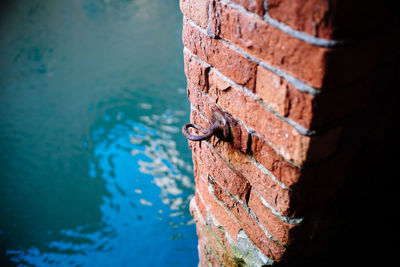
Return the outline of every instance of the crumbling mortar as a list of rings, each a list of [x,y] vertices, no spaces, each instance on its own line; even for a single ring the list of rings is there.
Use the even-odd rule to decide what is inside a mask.
[[[280,246],[284,248],[286,248],[287,247],[274,238],[262,224],[259,220],[258,218],[252,210],[241,200],[236,196],[232,194],[222,187],[215,178],[210,175],[208,175],[208,176],[212,182],[218,185],[222,188],[224,192],[240,204],[252,218],[256,221],[257,225],[261,228],[266,236],[271,240],[276,243]],[[216,197],[214,193],[214,190],[211,184],[209,184],[208,189],[210,193],[215,199],[217,201],[226,208],[230,209]]]
[[[211,213],[207,212],[207,223],[211,223],[221,230],[225,236],[234,254],[233,256],[234,256],[233,260],[237,263],[241,263],[242,264],[245,262],[249,263],[249,258],[244,255],[242,251],[238,246],[238,240],[241,238],[242,234],[240,233],[244,233],[245,237],[246,237],[248,242],[250,242],[253,247],[257,249],[257,253],[259,258],[264,264],[258,266],[272,265],[275,261],[268,257],[257,248],[248,238],[243,229],[240,229],[236,242],[235,242],[229,234],[229,233],[225,231],[225,230],[218,221]],[[223,202],[222,204],[217,198],[218,203],[224,206]],[[250,266],[256,266],[258,265],[250,264]]]

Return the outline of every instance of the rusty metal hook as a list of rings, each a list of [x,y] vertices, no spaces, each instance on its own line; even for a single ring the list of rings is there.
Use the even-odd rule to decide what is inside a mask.
[[[212,124],[206,129],[205,129],[200,126],[196,124],[188,123],[190,124],[185,124],[182,128],[182,132],[184,136],[188,139],[192,141],[200,141],[208,139],[214,135],[218,135],[222,138],[226,140],[229,138],[230,134],[230,130],[227,121],[221,113],[217,112],[216,111],[213,115],[213,117]],[[189,129],[190,128],[194,128],[198,130],[204,134],[205,135],[194,135],[190,134]]]

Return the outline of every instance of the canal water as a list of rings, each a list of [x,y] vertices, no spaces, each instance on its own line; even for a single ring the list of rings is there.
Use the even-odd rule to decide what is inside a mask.
[[[197,237],[194,223],[187,207],[194,191],[190,151],[179,127],[189,121],[189,103],[186,98],[181,39],[182,20],[177,0],[10,0],[1,3],[0,12],[0,266],[197,266]]]

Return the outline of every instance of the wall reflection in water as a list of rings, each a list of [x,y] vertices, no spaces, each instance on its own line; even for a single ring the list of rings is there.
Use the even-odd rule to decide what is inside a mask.
[[[186,98],[181,39],[181,17],[177,0],[76,0],[70,1],[30,0],[17,0],[4,5],[0,21],[0,161],[0,266],[197,266],[197,238],[194,224],[187,207],[194,190],[190,152],[179,128],[189,120],[189,103]]]

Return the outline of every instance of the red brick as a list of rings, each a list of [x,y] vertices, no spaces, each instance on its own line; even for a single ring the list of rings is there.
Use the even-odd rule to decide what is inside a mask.
[[[206,222],[206,226],[210,232],[215,238],[223,247],[229,257],[233,258],[234,254],[232,249],[231,244],[227,237],[225,230],[220,225],[216,225],[216,221],[215,223],[213,218],[211,221],[209,218],[205,217],[203,217]],[[203,202],[200,197],[199,198],[198,200],[193,198],[191,202],[190,203],[190,209],[192,214],[194,214],[195,213],[191,211],[195,209],[191,207],[194,205],[197,205],[199,210],[201,210],[200,206],[204,206]],[[196,196],[199,196],[199,195],[196,191]],[[208,221],[206,221],[206,218],[207,218]],[[196,224],[198,220],[196,220]]]
[[[266,109],[262,104],[257,101],[249,94],[233,85],[226,89],[220,89],[219,84],[220,86],[222,78],[215,71],[211,71],[209,77],[209,95],[216,103],[239,119],[245,124],[267,138],[287,158],[296,160],[297,162],[301,162],[305,160],[305,153],[307,149],[307,142],[309,138],[301,135],[293,128]],[[302,144],[306,144],[306,146],[301,147]]]
[[[263,16],[264,12],[263,4],[264,0],[232,0],[232,2],[234,2],[241,5],[241,6],[250,11],[259,15],[259,16]]]
[[[305,0],[268,0],[268,13],[270,17],[286,24],[296,30],[305,32],[316,37],[328,39],[347,39],[351,40],[357,38],[366,37],[379,31],[382,26],[387,23],[387,19],[383,17],[389,13],[384,7],[379,0],[370,1],[367,5],[363,0],[341,1]],[[357,13],[356,17],[353,12]]]
[[[209,0],[180,0],[180,8],[183,14],[194,21],[195,22],[200,26],[203,28],[206,28],[208,24],[208,14]]]
[[[339,87],[361,78],[373,71],[379,59],[379,49],[376,49],[377,42],[373,40],[363,43],[335,49],[313,45],[302,40],[296,38],[272,26],[262,19],[257,17],[248,15],[229,5],[220,2],[216,2],[212,6],[211,19],[211,29],[214,34],[224,39],[228,40],[251,55],[300,79],[315,88],[330,87]]]
[[[197,88],[205,92],[208,92],[208,75],[210,68],[210,66],[208,66],[201,62],[188,52],[184,51],[184,58],[185,68],[184,68],[188,83],[192,83]]]
[[[346,174],[346,169],[351,163],[358,148],[358,144],[353,144],[341,148],[332,155],[318,162],[306,166],[300,169],[290,164],[286,166],[281,164],[286,162],[278,161],[274,162],[273,158],[267,150],[271,148],[263,140],[256,136],[253,136],[252,147],[255,159],[268,168],[278,167],[276,170],[281,172],[281,174],[276,173],[276,177],[285,177],[285,179],[291,179],[298,181],[291,186],[293,190],[290,195],[290,215],[296,217],[302,217],[313,212],[315,209],[324,205],[338,192]],[[261,192],[258,193],[269,202]]]
[[[253,56],[285,71],[317,88],[322,88],[325,71],[325,66],[324,57],[328,49],[314,46],[295,38],[270,25],[261,18],[253,17],[243,13],[229,5],[218,2],[216,2],[212,9],[211,18],[211,28],[216,35],[228,40]]]
[[[224,248],[229,256],[234,259],[234,255],[233,250],[231,244],[226,235],[225,231],[218,226],[213,223],[208,224],[208,226],[210,229],[215,235],[219,241],[223,244]]]
[[[285,252],[285,248],[280,245],[266,236],[265,232],[262,230],[255,220],[241,204],[235,200],[225,193],[223,189],[216,183],[212,183],[214,191],[215,196],[221,201],[225,203],[233,214],[240,220],[242,227],[253,243],[264,253],[269,257],[275,260],[279,261]]]
[[[220,110],[213,101],[204,94],[194,86],[190,83],[188,83],[187,86],[187,90],[188,98],[194,108],[201,111],[204,116],[211,122],[212,116],[214,112]],[[206,125],[204,125],[204,127],[209,127]]]
[[[290,244],[293,239],[294,239],[296,230],[300,227],[293,225],[289,224],[282,221],[267,208],[261,201],[258,195],[252,190],[250,196],[248,205],[250,209],[254,212],[259,220],[271,235],[278,241],[285,246]]]
[[[198,209],[199,209],[200,214],[204,220],[205,221],[207,217],[207,211],[206,207],[200,197],[198,192],[195,192],[195,195],[193,199],[196,204]],[[192,215],[193,217],[193,212],[194,211],[190,210]]]
[[[205,242],[205,249],[207,253],[207,258],[211,265],[211,266],[215,266],[222,267],[222,265],[218,258],[216,257],[215,252],[211,250],[210,246]]]
[[[280,213],[286,216],[290,216],[291,210],[290,202],[291,200],[291,191],[284,189],[267,175],[257,168],[254,163],[249,160],[246,155],[234,148],[229,143],[223,142],[214,142],[215,149],[239,172],[245,177],[256,190],[260,192],[260,193],[269,204]]]
[[[198,204],[200,203],[199,199],[196,198],[196,195],[195,197],[191,199],[189,206],[189,210],[197,225],[198,224],[205,224],[206,220],[206,209],[205,212],[204,214],[202,214],[201,209]]]
[[[241,227],[238,220],[233,214],[226,211],[224,207],[216,201],[216,200],[210,193],[208,189],[207,176],[207,174],[201,161],[196,159],[194,168],[195,172],[196,192],[201,196],[205,203],[202,203],[208,207],[208,211],[218,222],[231,237],[235,241]]]
[[[291,187],[295,186],[301,174],[301,169],[290,163],[280,156],[269,144],[259,137],[253,134],[252,141],[252,146],[251,150],[256,161],[260,163],[273,174],[279,181],[283,182],[286,186]]]
[[[209,267],[208,263],[207,251],[205,246],[205,242],[199,235],[198,245],[199,263],[198,267]]]
[[[296,89],[283,78],[260,66],[259,65],[257,73],[256,92],[260,99],[275,111],[284,117],[288,118],[307,129],[318,129],[344,118],[349,115],[362,109],[368,103],[374,78],[373,76],[344,88],[329,91],[317,96],[302,92]]]
[[[254,91],[256,75],[257,64],[248,60],[242,55],[238,53],[220,40],[212,38],[208,36],[191,25],[187,18],[184,18],[183,29],[183,43],[192,53],[196,54],[199,58],[217,68],[222,73],[238,84],[245,86]]]
[[[283,188],[274,181],[266,174],[261,171],[254,163],[250,161],[248,157],[240,151],[232,146],[229,142],[224,142],[215,138],[208,142],[204,142],[204,144],[208,145],[217,151],[236,171],[240,173],[248,180],[252,187],[256,188],[266,201],[269,202],[272,207],[285,216],[290,216],[291,211],[290,206],[291,192],[288,190]],[[202,118],[198,114],[193,114],[192,118],[195,123],[202,125]],[[298,172],[296,179],[300,176],[300,172]]]
[[[198,110],[202,112],[202,115],[210,122],[207,122],[202,120],[196,121],[190,120],[194,123],[197,123],[205,129],[209,127],[209,124],[212,120],[213,113],[217,111],[223,113],[210,98],[203,94],[192,85],[188,83],[188,96],[190,101],[194,107]],[[230,127],[231,143],[242,152],[247,153],[250,148],[250,135],[246,128],[234,119],[230,117],[229,122]],[[197,111],[191,111],[191,118],[195,118],[193,113]]]
[[[276,210],[285,216],[298,216],[302,212],[299,208],[305,199],[303,195],[316,195],[316,193],[310,192],[305,194],[297,189],[304,188],[305,183],[310,183],[311,179],[311,171],[303,172],[303,170],[286,161],[280,156],[262,139],[254,134],[252,142],[252,150],[254,158],[275,175],[275,177],[289,187],[292,187],[295,191],[285,190],[274,181],[251,162],[248,157],[229,143],[215,140],[212,143],[213,148],[207,146],[207,143],[203,142],[202,149],[206,151],[214,149],[240,173],[256,188],[264,199]],[[206,122],[194,111],[192,114],[192,122],[199,124],[205,127]],[[310,147],[310,153],[312,153],[314,148],[324,150],[326,148],[321,144],[325,143],[322,138],[319,143],[317,139]],[[317,187],[313,181],[309,186],[316,189],[319,193],[323,187],[320,183]],[[332,173],[332,170],[323,169],[327,172]],[[316,153],[320,156],[324,151]],[[242,200],[246,196],[242,193]],[[214,151],[214,156],[219,157]],[[223,173],[229,173],[224,169]],[[303,186],[298,186],[300,182]],[[213,158],[212,163],[216,162]],[[306,170],[312,170],[313,167]]]
[[[260,99],[275,111],[284,117],[289,118],[305,128],[309,129],[311,125],[313,117],[313,101],[315,96],[300,91],[295,88],[283,78],[260,66],[259,65],[257,73],[256,92]]]
[[[297,164],[302,165],[306,162],[310,162],[317,159],[318,156],[325,157],[335,151],[337,140],[338,131],[335,130],[329,131],[320,136],[312,137],[302,135],[290,125],[273,114],[268,110],[259,102],[255,100],[253,96],[234,86],[221,91],[218,87],[222,78],[216,72],[211,71],[209,75],[209,96],[219,105],[224,109],[261,135],[265,137],[280,153],[284,157],[289,160],[293,161]],[[313,149],[312,153],[309,153],[310,146],[316,141],[324,141],[323,146],[319,149]]]
[[[217,255],[218,259],[216,259],[218,264],[220,261],[223,265],[228,266],[233,266],[234,262],[233,260],[228,253],[224,248],[220,242],[215,237],[215,235],[207,225],[199,224],[197,224],[198,235],[201,237],[208,247],[209,246],[213,251],[214,252],[208,251]]]
[[[199,160],[201,159],[207,172],[208,173],[221,183],[224,188],[244,201],[245,201],[247,195],[250,188],[250,184],[247,181],[241,174],[235,173],[217,153],[206,145],[199,142],[188,141],[193,152]]]

